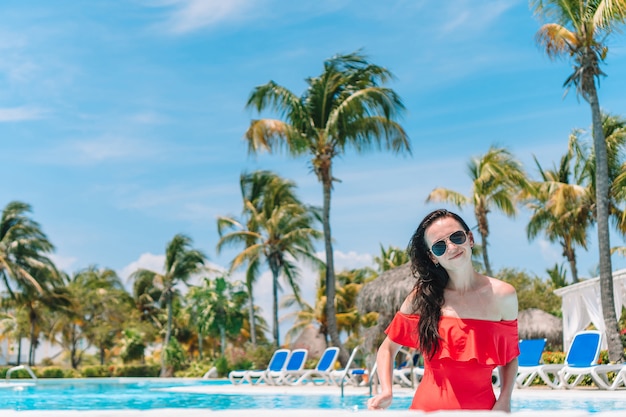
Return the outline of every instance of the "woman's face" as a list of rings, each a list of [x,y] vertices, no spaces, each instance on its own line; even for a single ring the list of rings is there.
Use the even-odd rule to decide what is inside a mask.
[[[447,268],[461,262],[471,261],[471,248],[473,245],[473,237],[471,232],[465,232],[463,228],[458,221],[451,217],[442,217],[433,222],[425,231],[425,236],[426,245],[429,249],[429,255],[432,261],[436,264],[438,263]],[[441,254],[437,255],[437,249],[433,254],[432,245],[440,241],[445,243],[445,251]],[[456,244],[452,241],[463,237],[457,234],[451,238],[449,237],[459,231],[465,233],[465,242]],[[442,243],[438,243],[438,246],[442,247]]]

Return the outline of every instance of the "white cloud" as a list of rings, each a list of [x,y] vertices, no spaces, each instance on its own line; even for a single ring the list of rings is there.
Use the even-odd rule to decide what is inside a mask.
[[[168,121],[167,117],[157,113],[149,111],[141,112],[130,116],[130,120],[137,123],[151,125],[162,124]]]
[[[216,201],[225,196],[237,195],[238,191],[232,184],[225,183],[206,186],[194,186],[187,184],[177,183],[154,189],[148,189],[144,186],[138,185],[125,185],[116,184],[111,187],[103,187],[99,191],[110,193],[115,196],[113,204],[120,209],[130,209],[169,219],[175,218],[181,220],[206,223],[207,219],[214,219],[218,213],[227,214]]]
[[[467,39],[468,33],[479,33],[487,30],[491,24],[498,19],[501,15],[514,6],[514,2],[498,0],[479,4],[473,1],[457,1],[449,3],[449,7],[445,14],[447,14],[446,22],[441,26],[442,34],[448,36],[456,32],[459,39]]]
[[[49,257],[55,265],[56,265],[57,269],[62,271],[69,272],[76,263],[78,258],[72,257],[67,257],[54,254]]]
[[[12,108],[0,108],[0,122],[10,122],[41,119],[44,113],[41,109],[29,107],[16,107]]]
[[[558,263],[558,264],[562,263],[564,259],[553,244],[544,239],[539,239],[538,242],[541,252],[543,259],[549,262]]]
[[[124,283],[128,283],[130,275],[139,269],[145,269],[161,273],[164,273],[163,268],[165,260],[165,255],[157,255],[150,253],[143,253],[137,260],[132,262],[121,269],[118,274]]]
[[[175,34],[183,34],[207,27],[215,26],[223,22],[236,21],[245,19],[248,13],[254,8],[259,9],[259,2],[247,0],[165,0],[156,5],[170,7],[171,11],[165,23],[166,30]]]
[[[148,143],[143,140],[110,133],[93,138],[85,138],[69,140],[55,147],[42,149],[40,154],[35,155],[35,160],[55,164],[79,166],[92,166],[90,165],[114,161],[136,161],[139,159],[150,158],[165,152],[156,143]]]
[[[75,156],[81,161],[85,163],[95,162],[99,162],[107,160],[124,159],[130,158],[140,154],[144,149],[148,148],[139,144],[132,140],[123,137],[106,135],[92,140],[76,141],[69,145],[74,151]]]
[[[346,253],[339,251],[335,250],[334,252],[335,270],[338,272],[345,270],[355,269],[365,267],[374,267],[372,254],[360,254],[354,251],[350,251]],[[317,255],[320,259],[324,259],[324,253],[318,253]]]

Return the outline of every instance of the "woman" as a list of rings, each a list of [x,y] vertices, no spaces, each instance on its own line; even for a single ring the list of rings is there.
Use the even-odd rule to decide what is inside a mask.
[[[368,409],[385,409],[392,403],[392,385],[393,361],[401,346],[419,348],[424,356],[425,371],[410,408],[425,411],[462,409],[510,411],[511,396],[518,367],[517,358],[519,352],[517,322],[517,296],[514,288],[505,282],[480,274],[473,269],[472,260],[473,235],[466,223],[456,214],[443,209],[434,211],[424,218],[411,239],[408,250],[411,259],[412,271],[417,280],[414,288],[406,299],[386,331],[387,336],[377,352],[377,367],[382,392],[368,400]],[[492,370],[499,365],[501,386],[497,400],[492,385]]]

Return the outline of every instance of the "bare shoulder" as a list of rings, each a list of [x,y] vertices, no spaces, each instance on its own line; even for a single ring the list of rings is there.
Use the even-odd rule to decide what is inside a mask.
[[[401,306],[401,307],[399,311],[404,314],[414,314],[414,301],[416,294],[415,288],[406,298]]]
[[[510,284],[506,282],[492,277],[488,277],[494,293],[494,295],[499,296],[505,297],[510,296],[516,296],[516,291],[514,287]]]
[[[515,288],[510,284],[498,279],[489,277],[490,282],[492,287],[495,300],[500,309],[501,315],[503,320],[513,320],[517,318],[518,314],[518,301]]]

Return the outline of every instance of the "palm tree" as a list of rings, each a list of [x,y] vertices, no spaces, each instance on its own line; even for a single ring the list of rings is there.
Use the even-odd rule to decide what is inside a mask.
[[[255,88],[248,99],[247,106],[258,111],[269,110],[281,115],[282,120],[272,119],[253,120],[246,134],[250,152],[285,150],[293,156],[306,155],[310,157],[311,167],[323,187],[323,226],[325,246],[328,329],[334,346],[342,346],[339,336],[335,314],[335,276],[330,217],[331,191],[335,179],[332,169],[334,158],[345,153],[349,148],[361,153],[374,147],[379,149],[383,146],[397,153],[405,151],[411,153],[407,134],[395,120],[405,108],[394,90],[381,86],[393,76],[387,69],[367,62],[367,57],[359,52],[349,54],[334,56],[324,62],[324,70],[319,76],[306,79],[308,87],[301,97],[272,81]],[[347,359],[347,351],[342,348],[340,360],[344,363]]]
[[[35,362],[35,351],[39,344],[39,338],[41,333],[48,327],[49,319],[56,311],[66,311],[71,302],[66,291],[51,278],[44,281],[54,283],[52,288],[46,288],[42,293],[32,288],[25,288],[23,291],[14,293],[14,299],[15,305],[19,306],[24,311],[28,318],[30,344],[29,348],[28,365],[33,366]]]
[[[485,155],[478,158],[472,158],[468,165],[468,172],[472,182],[472,192],[467,196],[455,191],[441,187],[433,189],[425,201],[429,202],[434,201],[453,204],[460,208],[466,205],[473,205],[479,233],[481,237],[481,243],[484,267],[488,276],[493,276],[488,254],[488,237],[490,233],[487,215],[494,207],[509,217],[513,217],[517,214],[516,205],[516,197],[521,189],[525,189],[527,182],[526,176],[520,164],[507,149],[492,146]]]
[[[530,4],[535,13],[549,23],[544,24],[539,30],[536,37],[538,44],[543,47],[550,58],[569,57],[574,61],[574,71],[563,84],[567,87],[575,86],[578,95],[590,104],[592,120],[592,131],[596,161],[595,181],[596,185],[596,217],[598,234],[601,296],[603,315],[605,321],[610,361],[619,361],[623,360],[623,348],[619,333],[617,318],[615,314],[609,231],[609,177],[606,142],[603,132],[601,112],[597,92],[596,81],[603,73],[600,67],[608,52],[606,41],[609,35],[616,31],[626,18],[626,0],[531,0]]]
[[[239,282],[232,283],[228,281],[223,277],[218,277],[213,280],[205,278],[203,284],[196,295],[202,299],[198,313],[199,323],[201,323],[200,329],[200,333],[219,337],[221,354],[223,357],[225,352],[227,335],[231,336],[235,336],[239,334],[243,325],[245,316],[243,308],[246,301],[247,295]]]
[[[258,199],[254,202],[244,198],[245,222],[231,217],[218,217],[218,230],[220,237],[217,247],[219,253],[225,246],[242,244],[245,248],[231,261],[231,271],[248,264],[246,275],[247,283],[251,281],[249,277],[256,276],[261,262],[267,262],[272,273],[273,313],[273,334],[275,345],[279,346],[278,302],[279,278],[281,274],[285,277],[296,298],[301,300],[298,281],[299,271],[295,261],[301,259],[310,261],[315,265],[319,265],[319,259],[315,256],[313,242],[322,236],[313,226],[320,219],[316,209],[304,205],[296,198],[294,190],[295,186],[293,182],[285,180],[274,174],[268,173],[254,178],[265,181],[272,175],[274,180],[266,182],[262,192],[264,203],[260,203]],[[252,284],[247,284],[250,295]]]
[[[14,201],[9,203],[3,211],[0,221],[0,276],[9,294],[14,297],[16,290],[33,289],[41,294],[47,287],[49,282],[42,282],[43,278],[58,279],[58,273],[53,263],[46,255],[53,252],[54,247],[42,230],[39,224],[27,215],[32,211],[30,205],[18,201]]]
[[[626,200],[626,192],[624,188],[626,185],[626,161],[624,158],[624,152],[626,149],[626,119],[618,116],[605,113],[602,113],[602,127],[606,145],[607,155],[609,194],[608,198],[609,218],[616,225],[618,230],[622,235],[626,235],[626,212],[620,208],[621,204]],[[596,194],[596,159],[593,150],[593,146],[585,155],[581,149],[585,148],[581,144],[577,139],[576,143],[579,147],[580,154],[579,158],[582,169],[586,174],[594,203]]]
[[[398,267],[410,261],[407,251],[394,246],[389,246],[386,250],[381,243],[380,248],[381,252],[380,256],[374,257],[374,262],[377,264],[379,273]]]
[[[67,308],[59,312],[51,329],[52,337],[58,337],[57,343],[68,351],[71,365],[75,370],[82,361],[83,354],[92,346],[97,346],[100,356],[100,365],[104,364],[106,350],[112,347],[124,328],[125,322],[128,317],[132,303],[130,295],[126,292],[120,279],[113,270],[106,268],[99,269],[93,265],[76,273],[71,277],[67,277],[65,288],[70,303]]]
[[[32,211],[30,205],[16,200],[8,204],[3,211],[0,221],[0,276],[9,295],[18,305],[28,311],[28,315],[30,326],[30,338],[29,365],[33,365],[35,350],[38,344],[38,336],[41,329],[41,311],[47,307],[54,307],[57,297],[54,287],[61,284],[60,276],[55,266],[46,254],[53,253],[54,247],[42,230],[39,224],[27,215]]]
[[[566,272],[563,264],[561,265],[555,264],[553,268],[546,269],[546,271],[552,283],[553,288],[561,288],[567,286]]]
[[[583,185],[584,179],[579,175],[575,175],[572,169],[575,155],[573,144],[577,136],[576,131],[571,135],[569,150],[561,159],[559,165],[551,170],[544,170],[535,157],[535,161],[541,177],[541,181],[531,182],[527,190],[527,207],[531,210],[532,214],[527,227],[527,234],[530,241],[543,231],[550,242],[559,242],[563,251],[563,255],[569,263],[573,283],[579,282],[575,246],[580,246],[585,249],[587,248],[587,229],[591,226],[593,202],[588,189]]]
[[[259,227],[257,223],[259,216],[254,214],[263,213],[264,218],[270,218],[272,212],[277,205],[289,203],[302,204],[295,194],[295,183],[285,180],[271,171],[260,170],[250,173],[243,173],[240,177],[240,187],[243,204],[241,224],[245,224],[245,228],[250,231],[258,231]],[[260,258],[253,258],[248,264],[246,270],[246,286],[248,293],[248,318],[250,325],[250,337],[253,347],[257,344],[256,329],[256,315],[253,291],[253,287],[260,274]],[[218,219],[218,227],[226,227],[238,222],[233,218],[226,217]],[[255,244],[255,237],[249,236],[245,243],[246,248]]]
[[[368,267],[342,271],[337,274],[337,283],[335,305],[339,332],[345,332],[347,339],[347,346],[358,346],[361,327],[370,320],[369,314],[367,317],[361,316],[356,307],[356,300],[359,292],[364,284],[376,278],[376,272]],[[324,274],[320,274],[316,291],[315,305],[304,303],[300,305],[300,309],[286,315],[283,319],[293,319],[294,323],[287,333],[287,337],[290,339],[300,334],[304,329],[313,324],[319,328],[319,334],[323,335],[328,344],[327,318],[325,306],[326,302],[325,279]],[[297,302],[293,296],[285,296],[282,301],[282,307],[291,307]]]
[[[164,272],[161,273],[145,269],[140,269],[134,272],[131,276],[135,281],[144,282],[151,282],[161,290],[161,299],[164,303],[167,309],[167,320],[166,329],[161,357],[161,377],[169,376],[169,371],[166,365],[166,350],[170,342],[172,329],[173,307],[173,298],[175,294],[175,287],[181,283],[186,284],[191,276],[201,271],[207,259],[206,255],[196,249],[191,249],[192,239],[182,234],[178,234],[167,244],[165,257]]]

